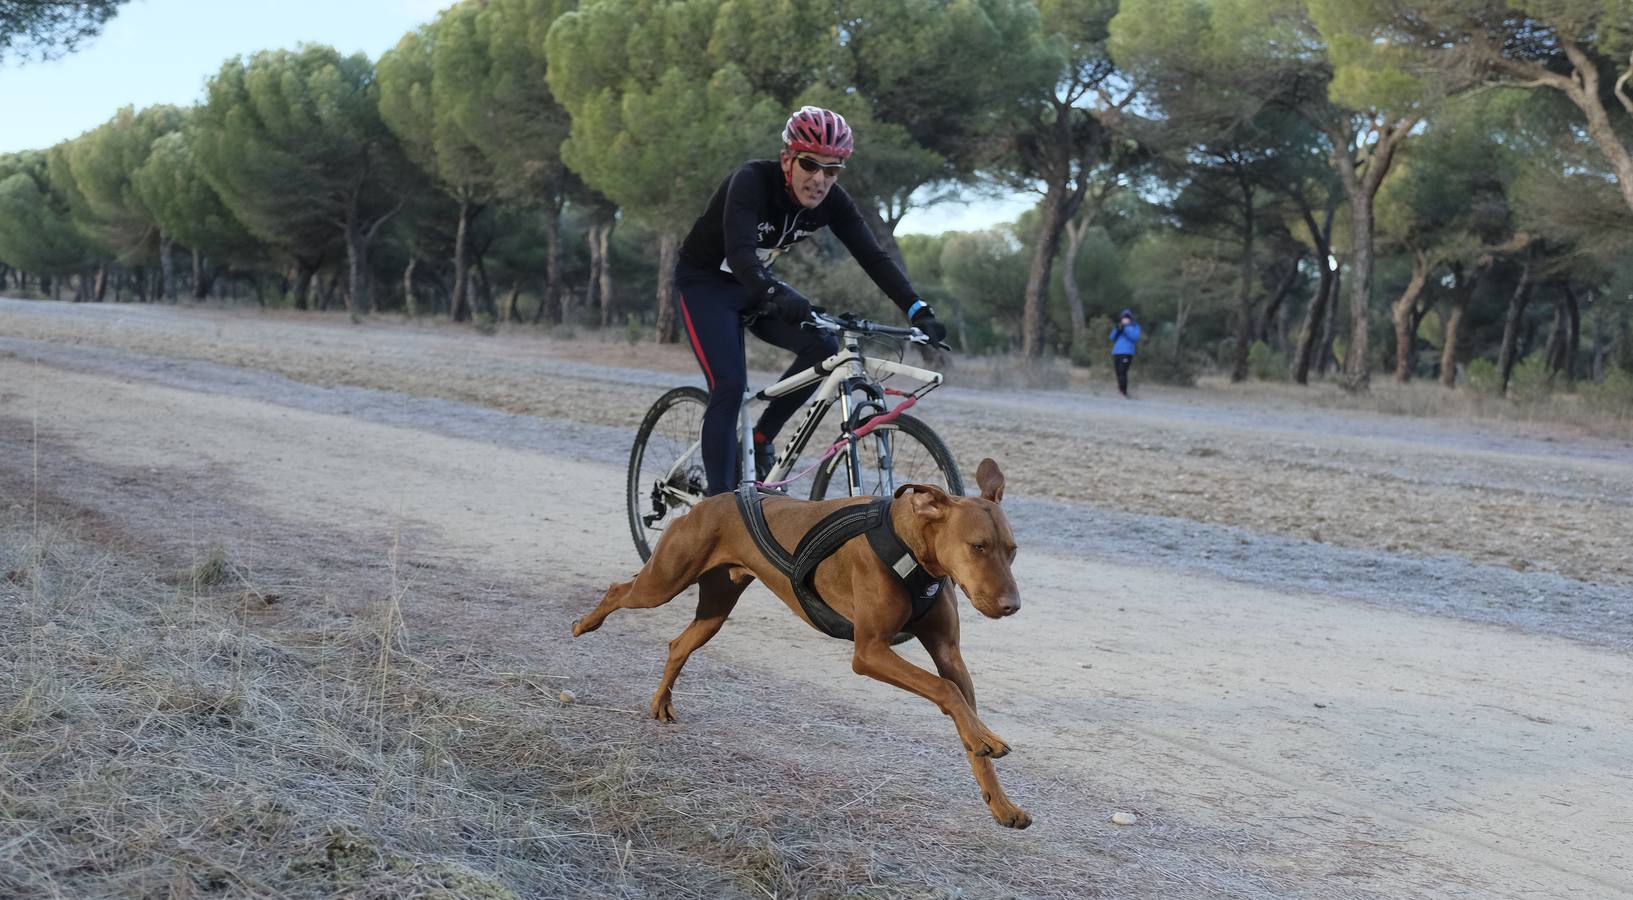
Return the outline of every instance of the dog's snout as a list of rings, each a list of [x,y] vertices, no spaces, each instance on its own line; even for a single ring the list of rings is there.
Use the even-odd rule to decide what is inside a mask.
[[[1007,616],[1012,615],[1020,609],[1021,604],[1018,597],[1006,597],[999,600],[998,605],[998,609],[1000,616]]]

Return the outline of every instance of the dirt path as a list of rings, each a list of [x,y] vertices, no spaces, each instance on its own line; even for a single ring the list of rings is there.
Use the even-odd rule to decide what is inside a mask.
[[[1627,734],[1633,722],[1633,660],[1625,653],[1541,634],[1229,580],[1160,559],[1118,562],[1086,554],[1094,535],[1028,545],[1016,567],[1028,607],[1000,624],[967,615],[966,650],[990,724],[1018,749],[998,767],[1014,798],[1039,818],[1032,831],[983,836],[993,855],[1065,860],[1131,856],[1134,868],[1201,864],[1199,882],[1229,894],[1436,896],[1621,896],[1633,892]],[[336,390],[324,405],[288,384],[283,403],[259,396],[265,379],[148,360],[142,377],[117,374],[129,361],[91,347],[73,361],[35,362],[16,343],[0,349],[0,424],[9,472],[21,475],[35,424],[65,491],[114,471],[129,490],[100,488],[80,498],[130,526],[170,531],[180,540],[255,546],[269,521],[309,528],[317,556],[330,536],[347,535],[386,550],[397,539],[410,563],[467,573],[469,596],[410,595],[409,629],[567,668],[586,703],[627,709],[654,686],[663,645],[691,615],[684,598],[659,611],[616,615],[597,636],[647,650],[617,672],[584,667],[593,649],[565,640],[566,627],[607,582],[634,570],[620,505],[622,448],[595,446],[618,428],[588,412],[545,421],[535,442],[519,447],[512,432],[528,420],[488,413],[458,417],[458,435],[425,420],[424,401],[392,394]],[[789,765],[833,765],[833,752],[861,754],[816,804],[860,814],[900,799],[888,785],[925,768],[947,781],[926,820],[990,828],[946,721],[919,700],[850,674],[843,647],[800,627],[758,589],[680,682],[678,748],[692,753],[748,733],[786,749]],[[1546,503],[1561,481],[1523,484],[1535,448],[1516,437],[1510,446],[1426,450],[1479,456],[1490,466],[1449,468],[1438,490],[1457,503],[1473,492]],[[1147,453],[1176,458],[1185,446],[1270,446],[1269,456],[1348,452],[1341,435],[1320,434],[1303,447],[1241,426],[1141,411],[1158,418]],[[1588,445],[1554,458],[1566,486],[1589,484],[1606,505],[1626,504],[1629,466]],[[747,684],[810,710],[764,723],[731,722],[731,693]],[[1005,465],[1020,504],[1060,502],[1022,448]],[[577,403],[634,388],[591,367],[560,387]],[[1375,481],[1391,464],[1410,465],[1396,434],[1354,452]],[[177,329],[219,329],[218,342],[254,343],[224,318],[178,319]],[[479,600],[501,584],[531,589],[536,605],[499,607]],[[948,405],[947,420],[979,416],[989,399],[971,393]],[[338,327],[331,364],[363,365],[344,351],[356,332]],[[142,473],[178,487],[167,505],[148,497]],[[1140,811],[1142,825],[1120,830],[1104,823],[1114,808]],[[1624,565],[1613,558],[1594,569],[1617,591]],[[1025,401],[1060,410],[1085,401],[1040,394]],[[1320,476],[1334,494],[1353,483],[1336,469]],[[1625,554],[1625,540],[1574,552]],[[1603,615],[1631,614],[1625,590]],[[932,829],[882,853],[937,840]],[[503,359],[539,348],[500,345]],[[1213,474],[1222,494],[1235,467]],[[1039,431],[1036,447],[1067,438]],[[550,361],[564,379],[575,363]]]

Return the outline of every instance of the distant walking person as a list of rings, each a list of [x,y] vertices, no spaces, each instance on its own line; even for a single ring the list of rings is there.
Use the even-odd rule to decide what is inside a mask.
[[[1112,352],[1119,392],[1126,398],[1128,397],[1128,375],[1136,349],[1136,345],[1142,337],[1142,328],[1134,319],[1132,310],[1124,308],[1120,313],[1118,321],[1110,333],[1110,339],[1113,345]]]

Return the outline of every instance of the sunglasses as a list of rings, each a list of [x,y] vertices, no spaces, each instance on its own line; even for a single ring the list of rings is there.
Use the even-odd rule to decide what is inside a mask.
[[[844,163],[825,164],[809,157],[799,154],[795,159],[803,171],[810,174],[814,174],[820,171],[832,177],[837,177],[846,168]]]

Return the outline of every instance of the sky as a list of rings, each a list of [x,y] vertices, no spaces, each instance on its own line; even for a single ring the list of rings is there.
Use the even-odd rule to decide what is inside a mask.
[[[205,84],[226,59],[266,49],[291,48],[302,42],[326,43],[345,53],[361,51],[376,59],[415,27],[432,19],[448,0],[131,0],[99,34],[76,52],[51,62],[0,63],[0,153],[48,147],[102,124],[122,105],[141,107],[161,103],[190,105],[202,99]],[[1035,197],[1026,195],[943,204],[909,213],[897,227],[897,234],[977,229],[1012,220],[1035,203]]]

